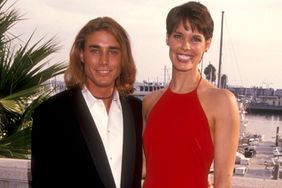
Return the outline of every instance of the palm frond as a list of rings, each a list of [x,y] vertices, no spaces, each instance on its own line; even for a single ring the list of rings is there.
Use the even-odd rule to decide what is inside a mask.
[[[10,42],[16,37],[12,35],[9,35],[9,33],[7,33],[17,22],[21,20],[22,15],[20,15],[18,11],[16,9],[12,8],[14,4],[14,3],[9,7],[5,10],[3,10],[5,5],[6,4],[8,0],[1,0],[0,3],[0,40],[0,46],[4,45]]]
[[[11,100],[3,99],[4,98],[0,99],[0,103],[3,108],[9,112],[13,113],[22,114],[24,110],[19,103],[15,100]]]
[[[3,108],[8,111],[14,113],[23,114],[27,104],[25,103],[30,103],[27,101],[32,101],[33,99],[33,97],[32,96],[39,92],[40,89],[44,87],[39,85],[37,86],[35,86],[12,94],[2,98],[0,98],[0,103]]]
[[[34,33],[32,33],[27,42],[23,43],[23,41],[18,42],[14,42],[16,39],[21,40],[8,31],[21,19],[21,16],[17,10],[13,9],[12,5],[4,10],[4,5],[9,0],[0,0],[0,156],[19,158],[26,158],[29,153],[30,155],[30,138],[32,123],[32,114],[36,106],[49,97],[52,91],[52,87],[48,87],[47,81],[55,76],[63,73],[67,66],[63,62],[50,65],[49,67],[50,59],[46,60],[50,55],[59,50],[59,46],[54,37],[43,43],[44,36],[33,45],[30,44]]]
[[[3,99],[10,100],[19,100],[20,98],[24,98],[29,97],[39,92],[39,90],[45,86],[46,84],[44,85],[39,85],[35,86],[22,90],[19,91],[11,94],[3,98]]]
[[[51,54],[58,50],[58,46],[54,38],[52,38],[45,43],[39,46],[38,47],[40,40],[35,44],[28,49],[28,42],[24,46],[19,48],[14,54],[9,53],[15,57],[11,63],[11,58],[9,58],[9,65],[12,65],[7,69],[4,70],[6,71],[5,78],[7,81],[4,82],[11,82],[8,84],[6,83],[5,86],[9,86],[9,88],[0,88],[4,92],[16,92],[23,89],[23,88],[32,87],[36,85],[40,84],[51,78],[55,76],[63,73],[66,66],[63,62],[50,66],[46,68],[47,63],[42,61]]]
[[[0,155],[5,157],[18,158],[28,158],[28,156],[30,153],[31,137],[30,139],[31,127],[27,127],[26,129],[20,130],[16,132],[12,135],[11,136],[2,138],[0,144]]]

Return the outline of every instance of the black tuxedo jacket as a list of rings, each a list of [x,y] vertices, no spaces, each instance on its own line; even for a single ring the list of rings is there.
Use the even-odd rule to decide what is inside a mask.
[[[95,188],[116,188],[115,184],[103,145],[97,129],[82,94],[80,90],[76,89],[64,91],[50,98],[39,106],[34,112],[31,142],[32,155],[31,160],[32,188],[51,188],[55,187],[68,188],[73,187],[84,188],[88,187]],[[141,100],[131,96],[120,97],[123,114],[123,124],[124,128],[121,184],[121,188],[141,188],[142,155],[142,105]]]

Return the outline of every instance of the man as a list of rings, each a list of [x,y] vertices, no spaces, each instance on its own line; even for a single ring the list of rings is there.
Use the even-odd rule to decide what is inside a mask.
[[[100,17],[88,22],[80,31],[76,37],[70,53],[70,64],[65,73],[65,82],[68,89],[52,97],[43,103],[35,110],[33,118],[31,172],[32,170],[32,188],[53,187],[68,187],[127,188],[137,188],[141,186],[142,155],[142,105],[140,100],[130,95],[132,93],[135,80],[136,70],[129,40],[126,31],[114,19],[107,17]]]

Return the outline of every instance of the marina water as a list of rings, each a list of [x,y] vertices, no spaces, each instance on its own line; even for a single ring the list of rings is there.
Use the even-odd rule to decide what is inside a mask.
[[[248,113],[247,112],[246,117],[248,121],[247,126],[247,132],[253,133],[257,133],[263,135],[264,135],[264,140],[267,141],[271,141],[275,142],[276,137],[277,127],[279,127],[279,134],[281,137],[282,133],[282,112],[281,114],[261,113]]]

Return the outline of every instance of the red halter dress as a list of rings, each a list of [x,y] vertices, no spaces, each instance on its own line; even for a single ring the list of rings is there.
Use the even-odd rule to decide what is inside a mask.
[[[214,150],[209,127],[208,121],[198,98],[197,89],[201,79],[200,80],[196,88],[192,91],[188,93],[182,94],[173,93],[169,88],[167,89],[148,115],[146,129],[144,133],[144,147],[146,159],[146,176],[143,188],[208,188],[208,176],[211,164],[214,157]]]

